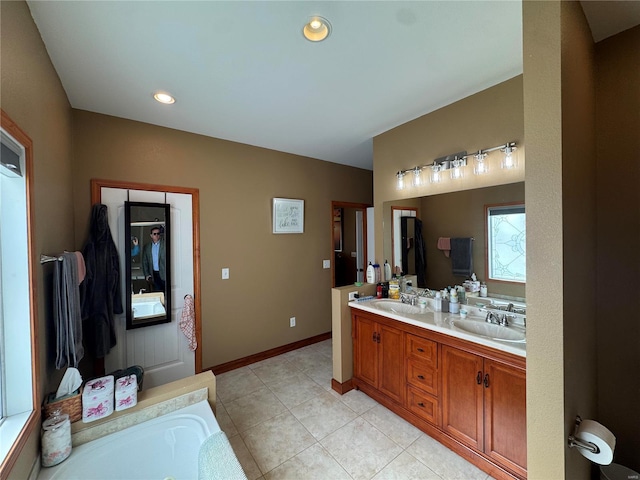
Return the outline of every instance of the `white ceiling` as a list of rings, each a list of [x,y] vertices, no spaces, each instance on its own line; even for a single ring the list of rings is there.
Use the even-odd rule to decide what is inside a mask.
[[[522,25],[520,1],[311,1],[57,1],[31,1],[27,2],[72,107],[372,170],[372,137],[394,127],[522,73]],[[321,15],[330,21],[333,31],[326,41],[313,44],[302,37],[301,29],[311,15]],[[158,105],[151,97],[156,90],[168,91],[178,99],[172,106]]]

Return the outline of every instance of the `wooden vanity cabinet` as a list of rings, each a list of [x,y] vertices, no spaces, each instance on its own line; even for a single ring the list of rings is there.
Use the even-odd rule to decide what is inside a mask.
[[[354,340],[354,377],[364,381],[399,404],[404,402],[404,368],[403,364],[404,354],[403,331],[383,323],[377,322],[368,316],[354,314],[352,318],[352,336]]]
[[[463,443],[483,453],[495,461],[522,476],[526,477],[526,379],[525,370],[466,351],[443,344],[441,353],[442,365],[442,430]]]
[[[408,421],[496,478],[526,478],[526,379],[524,358],[361,310],[352,308],[352,330],[354,369],[353,384]]]
[[[405,333],[406,345],[406,379],[407,385],[406,408],[410,411],[429,423],[436,425],[440,424],[438,393],[439,389],[438,368],[438,343],[409,333]]]

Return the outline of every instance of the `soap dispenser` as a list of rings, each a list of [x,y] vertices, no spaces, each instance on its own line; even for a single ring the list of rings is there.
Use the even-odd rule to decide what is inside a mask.
[[[374,267],[370,261],[369,264],[366,270],[366,281],[368,284],[372,284],[376,283],[375,280],[375,271]]]
[[[391,278],[391,268],[389,262],[388,264],[388,260],[385,260],[384,267],[384,280],[382,281],[386,281],[388,282]]]

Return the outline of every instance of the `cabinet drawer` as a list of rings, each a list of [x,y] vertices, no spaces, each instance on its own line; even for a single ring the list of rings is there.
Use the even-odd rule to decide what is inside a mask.
[[[407,383],[408,383],[420,389],[437,397],[438,391],[437,370],[433,368],[430,363],[417,360],[413,358],[409,358],[407,361]]]
[[[406,335],[407,351],[408,356],[418,359],[428,364],[434,368],[437,368],[437,343],[433,341],[425,339],[409,334]]]
[[[407,388],[407,408],[413,413],[432,424],[439,426],[438,415],[438,400],[434,397],[423,392],[409,385]]]

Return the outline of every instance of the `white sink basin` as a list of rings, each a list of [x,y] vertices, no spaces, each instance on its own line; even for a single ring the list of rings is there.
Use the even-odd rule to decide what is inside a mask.
[[[481,320],[475,320],[452,318],[451,323],[453,327],[466,332],[497,340],[515,342],[525,342],[526,338],[525,332],[512,328],[485,322]]]
[[[423,314],[429,312],[433,312],[429,307],[421,308],[418,306],[402,303],[397,301],[387,300],[382,300],[374,303],[373,307],[389,312],[399,314]]]

